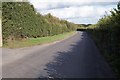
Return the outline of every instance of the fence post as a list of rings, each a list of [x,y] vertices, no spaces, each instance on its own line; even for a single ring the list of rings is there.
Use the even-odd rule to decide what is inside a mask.
[[[0,47],[2,47],[2,22],[0,18]]]

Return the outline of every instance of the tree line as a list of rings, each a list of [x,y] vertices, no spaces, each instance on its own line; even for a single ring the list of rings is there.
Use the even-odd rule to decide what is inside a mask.
[[[33,5],[27,2],[3,2],[2,5],[2,29],[3,39],[3,43],[7,43],[8,40],[20,39],[31,38],[36,38],[40,37],[51,36],[59,34],[66,32],[68,32],[72,31],[76,29],[77,25],[76,25],[73,23],[69,22],[65,20],[61,20],[58,18],[53,16],[49,13],[50,14],[44,15],[44,16],[39,13],[34,9]]]
[[[102,54],[104,54],[104,55],[107,59],[110,64],[113,68],[116,73],[118,73],[118,76],[120,76],[120,63],[119,65],[120,61],[120,1],[117,6],[117,10],[115,7],[114,9],[110,11],[111,15],[106,15],[97,22],[98,23],[91,26],[90,25],[88,29],[87,27],[87,31],[89,32],[96,43]]]

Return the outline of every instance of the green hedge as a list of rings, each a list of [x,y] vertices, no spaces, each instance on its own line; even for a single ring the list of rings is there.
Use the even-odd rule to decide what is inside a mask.
[[[75,30],[77,25],[74,24],[66,21],[64,20],[59,20],[59,19],[55,17],[50,14],[48,14],[44,16],[39,13],[37,13],[33,6],[33,5],[29,4],[31,3],[25,2],[3,2],[2,5],[2,20],[3,38],[3,42],[6,43],[10,40],[19,39],[28,38],[32,38],[32,37],[36,38],[38,37],[49,36],[56,35],[62,33],[71,31]]]
[[[105,16],[99,20],[97,24],[91,26],[86,30],[89,32],[96,43],[101,52],[107,59],[110,64],[113,68],[115,72],[116,72],[119,77],[120,75],[120,8],[119,8],[120,4],[117,5],[119,5],[118,8],[118,9],[113,9],[111,12],[110,10],[111,14],[112,15],[106,16]]]

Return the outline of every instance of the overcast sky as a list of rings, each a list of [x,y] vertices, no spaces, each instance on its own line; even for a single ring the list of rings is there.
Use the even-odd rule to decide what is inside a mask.
[[[37,11],[44,15],[50,13],[54,16],[61,18],[59,19],[64,19],[69,21],[72,22],[80,24],[91,24],[91,23],[93,24],[97,22],[102,16],[106,14],[107,11],[107,14],[111,14],[108,12],[112,9],[117,7],[116,4],[117,6],[117,2],[120,0],[107,0],[109,1],[105,0],[107,1],[103,0],[29,0],[31,4],[32,3],[33,4]]]

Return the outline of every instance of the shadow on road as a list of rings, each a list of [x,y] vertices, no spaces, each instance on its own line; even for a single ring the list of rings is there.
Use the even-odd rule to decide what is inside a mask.
[[[60,51],[56,54],[58,54],[58,56],[56,56],[53,62],[49,63],[46,66],[48,67],[44,70],[48,70],[47,71],[50,77],[59,78],[114,78],[114,77],[113,73],[108,65],[101,55],[100,56],[99,52],[96,47],[92,41],[88,36],[87,33],[83,32],[84,33],[80,36],[80,40],[79,40],[73,44],[71,42],[71,49],[68,50],[70,51],[63,51],[65,52]]]
[[[75,65],[78,65],[78,61],[75,61],[77,60],[75,59],[80,57],[76,54],[80,52],[81,52],[79,48],[79,45],[76,44],[80,44],[83,42],[81,41],[73,45],[71,45],[72,47],[69,51],[63,52],[58,52],[58,56],[54,59],[54,62],[52,62],[46,65],[48,69],[48,74],[49,72],[50,76],[55,77],[68,77],[69,74],[69,76],[73,74],[74,74],[74,71],[76,75],[77,73],[75,71],[75,66],[76,68],[77,66]]]

